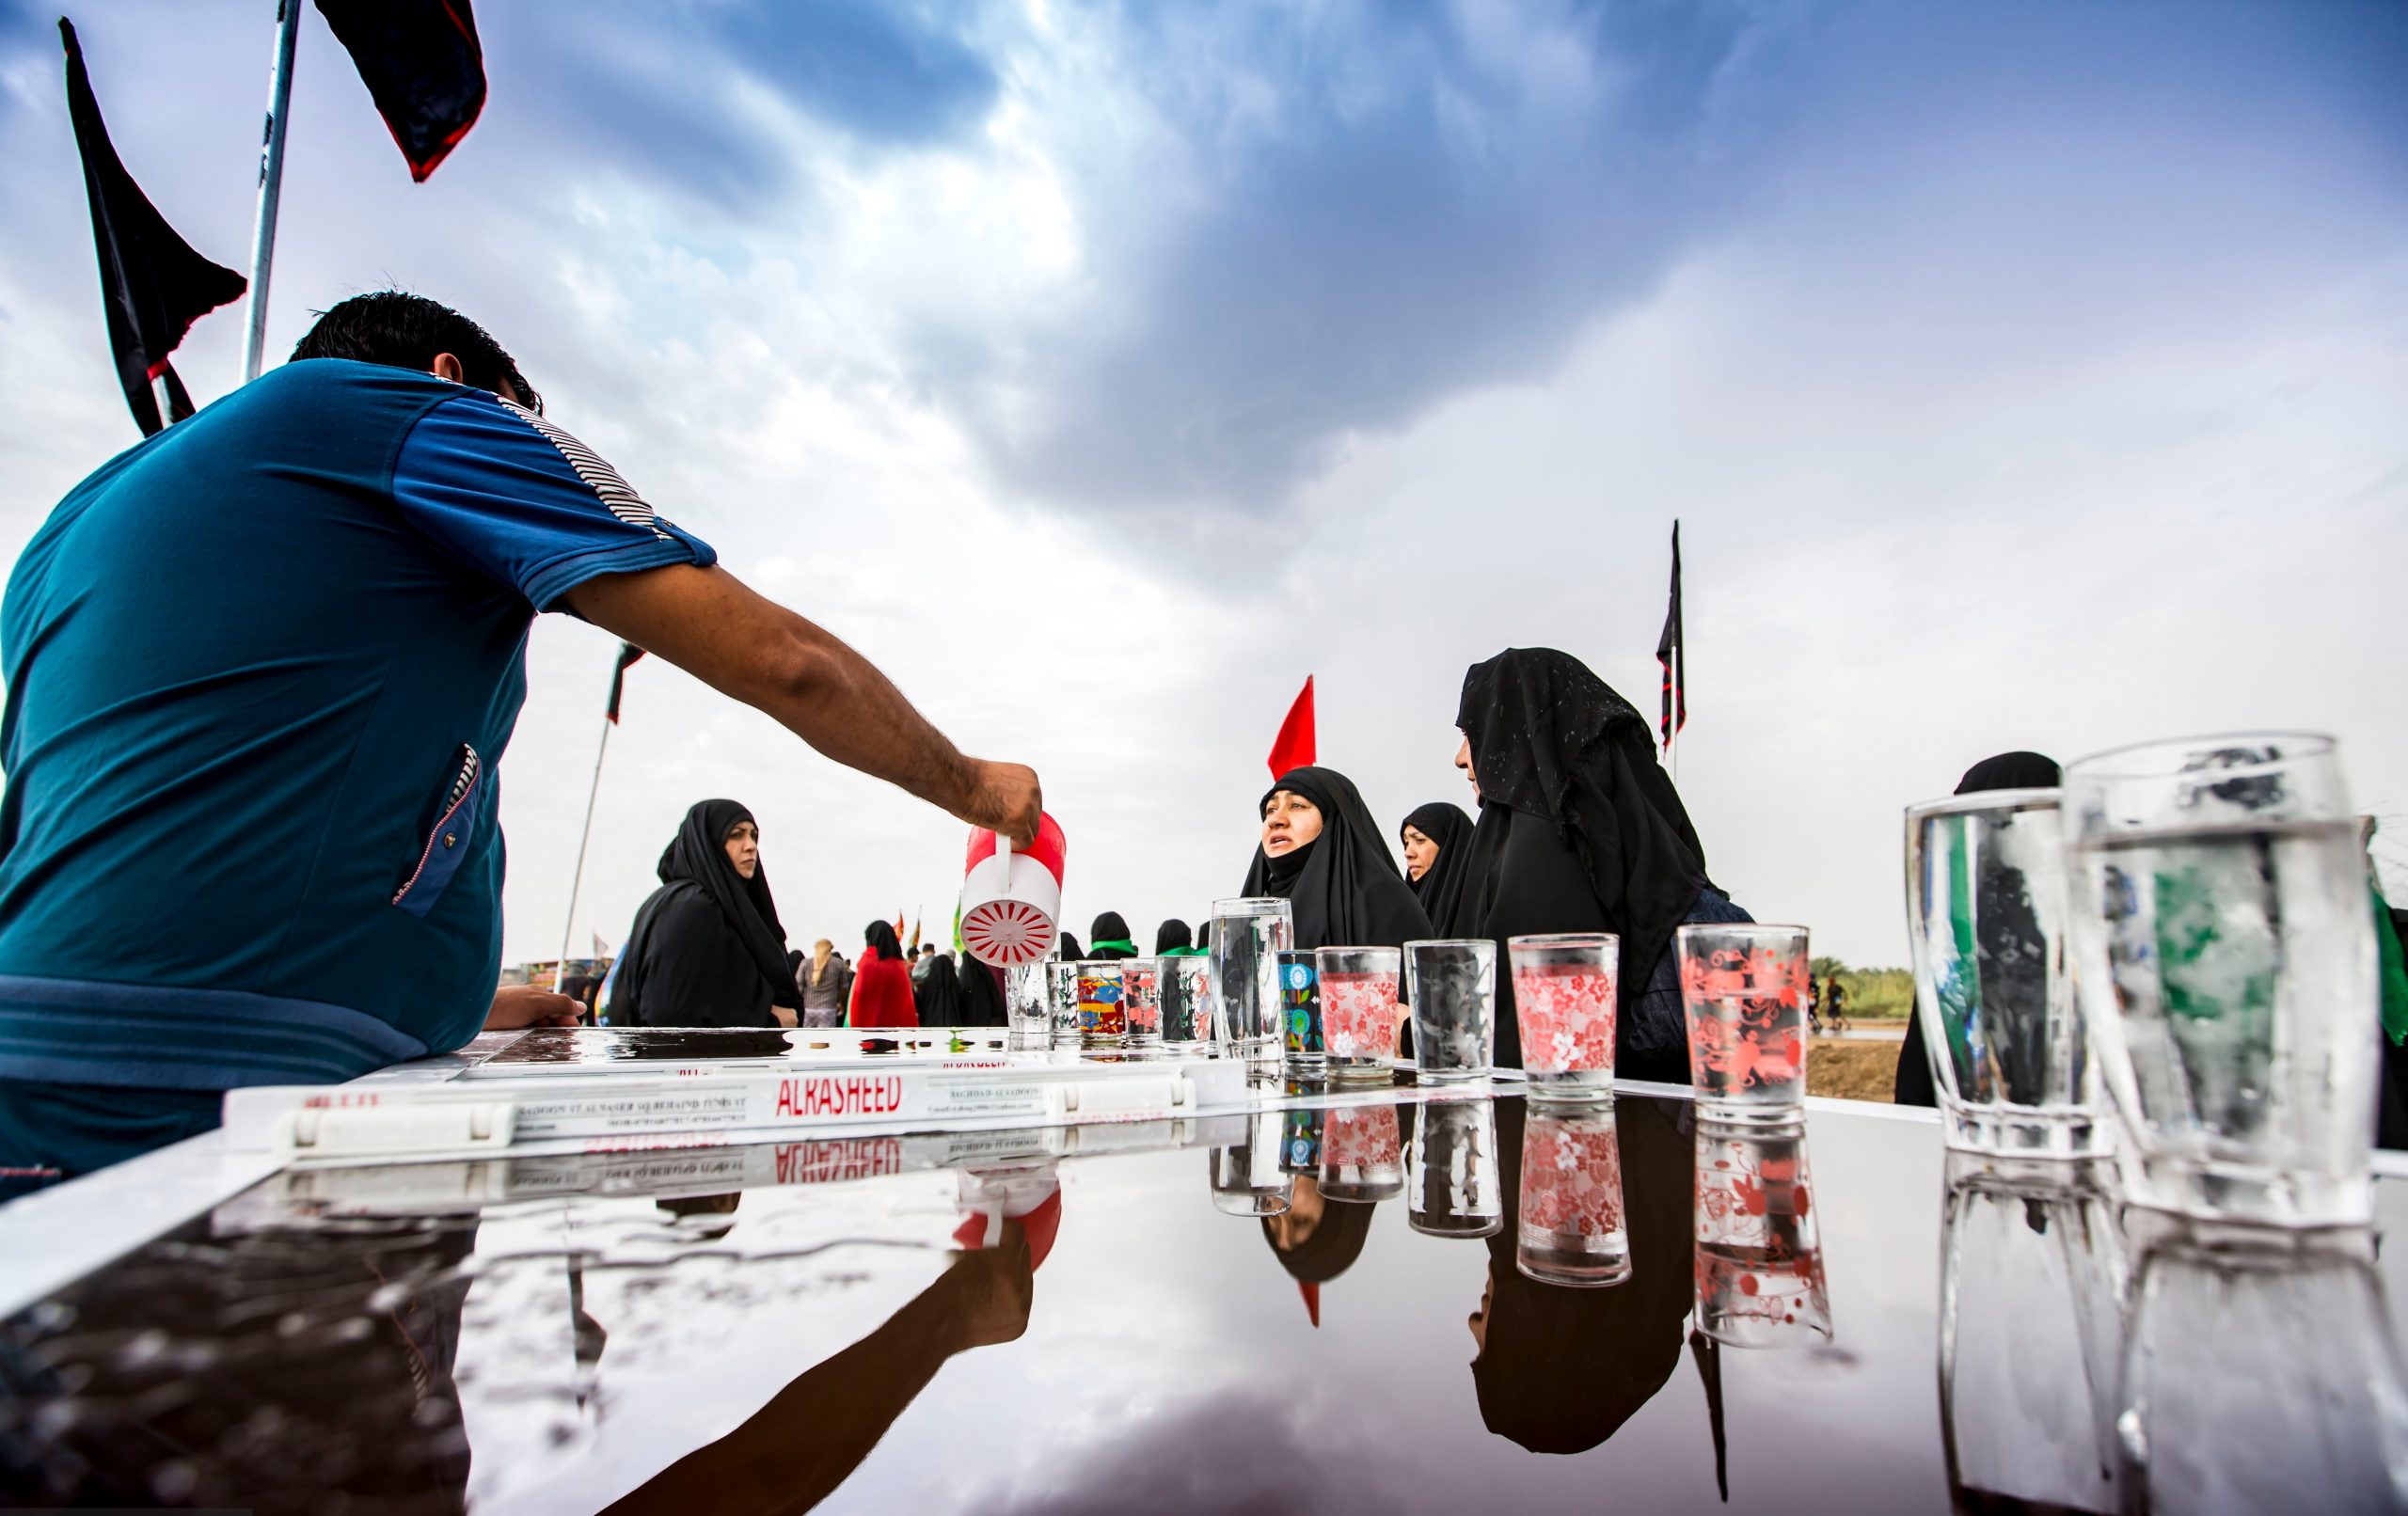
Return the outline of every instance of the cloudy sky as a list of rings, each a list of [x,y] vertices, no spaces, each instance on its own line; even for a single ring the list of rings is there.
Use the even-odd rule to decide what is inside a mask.
[[[1323,752],[1390,823],[1423,799],[1469,797],[1450,766],[1463,669],[1510,643],[1566,648],[1652,712],[1671,522],[1683,521],[1692,712],[1678,775],[1718,880],[1762,919],[1809,923],[1818,948],[1863,964],[1904,961],[1898,812],[2004,747],[2075,755],[2146,737],[2263,725],[2330,731],[2408,886],[2408,708],[2397,695],[2408,491],[2408,10],[2374,4],[1146,4],[489,0],[480,10],[492,98],[476,131],[418,187],[315,11],[304,18],[270,346],[287,349],[318,308],[387,285],[444,298],[489,325],[575,431],[743,578],[853,640],[969,751],[1035,764],[1071,841],[1069,915],[1196,916],[1243,877],[1272,734],[1307,673],[1318,676]],[[962,829],[647,661],[610,749],[575,939],[619,940],[687,804],[725,793],[760,814],[771,877],[797,944],[902,908],[950,917]],[[12,556],[61,493],[136,434],[109,369],[51,8],[0,0],[0,554]],[[246,262],[270,0],[84,0],[73,14],[119,153],[179,229],[220,262]],[[503,771],[509,962],[557,952],[613,641],[552,616],[532,634],[530,697]],[[239,375],[241,314],[206,317],[177,361],[204,400]]]

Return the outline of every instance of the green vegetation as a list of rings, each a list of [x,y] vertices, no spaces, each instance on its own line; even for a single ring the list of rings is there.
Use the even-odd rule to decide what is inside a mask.
[[[1913,1014],[1914,991],[1911,971],[1901,968],[1877,969],[1853,969],[1834,957],[1819,956],[1811,960],[1812,971],[1818,979],[1828,980],[1835,973],[1846,990],[1846,1015],[1851,1019],[1903,1019]]]

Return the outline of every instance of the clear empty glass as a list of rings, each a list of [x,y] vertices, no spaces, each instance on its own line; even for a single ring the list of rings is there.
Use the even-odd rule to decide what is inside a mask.
[[[1421,1107],[1412,1144],[1409,1172],[1408,1223],[1414,1230],[1439,1237],[1481,1238],[1502,1231],[1502,1184],[1493,1099],[1433,1101]]]
[[[1392,1104],[1336,1107],[1325,1112],[1317,1184],[1325,1199],[1376,1203],[1394,1198],[1404,1192],[1404,1174],[1399,1122]]]
[[[1407,942],[1402,952],[1411,968],[1416,1068],[1418,1081],[1425,1083],[1457,1083],[1486,1079],[1494,1064],[1496,944],[1488,940],[1429,940]]]
[[[2120,1510],[2115,1430],[2127,1261],[2110,1161],[2014,1160],[1960,1152],[1949,1155],[1942,1240],[1940,1378],[1941,1422],[1955,1509],[2110,1512]]]
[[[2071,850],[2073,970],[2104,1082],[2121,1119],[2124,1192],[2135,1203],[2199,1217],[2292,1225],[2363,1223],[2372,1214],[2368,1165],[2378,1055],[2376,955],[2366,861],[2329,737],[2264,733],[2152,744],[2085,758],[2067,768],[2062,807]]]
[[[1699,1329],[1719,1341],[1741,1348],[1794,1347],[1831,1335],[1829,1303],[1802,1130],[1774,1131],[1699,1125],[1696,1139],[1696,1293]]]
[[[1281,1168],[1282,1131],[1280,1112],[1258,1111],[1244,1114],[1242,1141],[1212,1149],[1210,1163],[1213,1207],[1228,1214],[1257,1217],[1282,1214],[1289,1208],[1293,1181]]]
[[[1212,1041],[1209,959],[1200,954],[1162,957],[1158,985],[1162,1014],[1162,1037],[1166,1046],[1182,1052],[1209,1052]]]
[[[1131,1049],[1156,1049],[1163,1043],[1160,988],[1160,958],[1140,956],[1118,961],[1126,1046]]]
[[[1805,1088],[1808,931],[1803,927],[1750,924],[1684,924],[1675,930],[1683,995],[1688,1024],[1690,1065],[1702,1119],[1728,1122],[1787,1124],[1801,1121]]]
[[[1619,937],[1612,933],[1568,933],[1513,937],[1507,941],[1529,1097],[1534,1100],[1609,1100],[1613,1083],[1617,1006]]]
[[[1075,961],[1051,960],[1043,964],[1052,1047],[1056,1050],[1075,1050],[1079,1044],[1078,965]]]
[[[2359,1228],[2288,1229],[2216,1226],[2211,1236],[2190,1222],[2144,1210],[2128,1211],[2134,1255],[2116,1423],[2126,1509],[2238,1516],[2267,1512],[2395,1512],[2408,1508],[2408,1386],[2368,1230]]]
[[[1396,1008],[1401,1003],[1401,951],[1392,948],[1324,947],[1316,953],[1323,1033],[1330,1076],[1335,1082],[1386,1082],[1397,1038]]]
[[[1542,1283],[1579,1287],[1600,1287],[1623,1283],[1632,1272],[1615,1119],[1609,1095],[1603,1108],[1529,1106],[1526,1112],[1522,1149],[1515,1264],[1520,1272]]]
[[[1126,1022],[1118,961],[1088,960],[1077,964],[1077,991],[1080,1048],[1088,1050],[1118,1050],[1126,1042]]]
[[[1286,950],[1274,955],[1280,991],[1285,1068],[1291,1073],[1317,1079],[1326,1071],[1326,1057],[1316,957],[1312,951]]]
[[[1210,930],[1211,993],[1216,1034],[1225,1055],[1245,1059],[1250,1073],[1259,1076],[1276,1074],[1282,1062],[1280,995],[1275,954],[1293,948],[1293,917],[1289,901],[1274,898],[1234,898],[1214,902]]]
[[[1008,1029],[1008,1046],[1015,1050],[1043,1050],[1051,1046],[1052,1022],[1047,994],[1047,970],[1052,966],[1038,961],[1006,967],[1004,973]]]
[[[2028,789],[1973,794],[1918,805],[1906,812],[1907,895],[1917,1005],[1949,1146],[1975,1152],[2081,1156],[2112,1151],[2112,1129],[2097,1097],[2095,1066],[2067,970],[2065,854],[2057,789]]]

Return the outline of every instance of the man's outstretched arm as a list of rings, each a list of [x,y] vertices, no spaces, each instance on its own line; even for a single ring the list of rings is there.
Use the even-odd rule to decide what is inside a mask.
[[[801,616],[768,601],[721,568],[681,564],[592,578],[568,591],[563,599],[578,615],[691,673],[719,691],[770,715],[817,750],[839,763],[886,781],[973,825],[993,828],[1023,845],[1033,839],[1042,801],[1038,777],[1028,766],[967,758],[916,711],[891,681],[843,641]]]

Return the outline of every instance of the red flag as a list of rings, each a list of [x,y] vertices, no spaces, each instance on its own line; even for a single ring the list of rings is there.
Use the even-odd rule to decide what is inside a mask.
[[[1318,1283],[1300,1282],[1298,1287],[1308,1313],[1311,1325],[1317,1330],[1320,1325],[1320,1287]]]
[[[605,718],[614,725],[619,723],[625,673],[629,667],[644,655],[644,650],[624,640],[617,658]]]
[[[1309,675],[1282,724],[1267,760],[1274,780],[1293,768],[1313,765],[1317,760],[1313,680]]]

